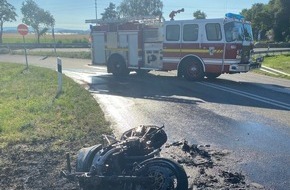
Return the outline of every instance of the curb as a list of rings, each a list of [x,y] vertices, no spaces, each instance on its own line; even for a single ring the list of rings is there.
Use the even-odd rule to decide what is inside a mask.
[[[269,67],[263,66],[262,66],[261,70],[275,75],[281,75],[282,74],[283,75],[290,76],[290,74],[277,70]]]

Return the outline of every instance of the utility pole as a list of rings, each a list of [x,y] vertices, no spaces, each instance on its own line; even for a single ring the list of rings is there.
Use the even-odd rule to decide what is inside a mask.
[[[85,23],[97,24],[98,15],[97,8],[97,0],[95,0],[95,12],[96,16],[95,14],[95,19],[89,19],[85,20]]]
[[[95,0],[95,7],[96,17],[96,22],[97,20],[97,16],[98,18],[97,14],[98,16],[97,9],[97,0]]]

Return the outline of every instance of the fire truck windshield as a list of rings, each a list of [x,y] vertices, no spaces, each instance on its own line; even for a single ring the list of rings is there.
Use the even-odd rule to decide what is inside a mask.
[[[227,42],[242,41],[246,40],[247,41],[252,41],[253,39],[252,30],[251,25],[247,23],[245,24],[244,24],[240,22],[234,22],[236,21],[232,22],[226,23],[224,27],[225,31],[226,40]]]

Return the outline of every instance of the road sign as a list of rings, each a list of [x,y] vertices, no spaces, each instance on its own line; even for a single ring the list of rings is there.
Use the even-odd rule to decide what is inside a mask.
[[[23,37],[23,41],[25,45],[25,38],[24,36],[28,34],[29,31],[27,25],[23,24],[19,24],[17,28],[19,35],[20,33]],[[24,46],[25,56],[26,64],[26,68],[28,71],[28,63],[27,56],[26,47]]]
[[[27,25],[23,24],[19,24],[17,28],[19,34],[21,34],[23,36],[27,35],[29,31]]]

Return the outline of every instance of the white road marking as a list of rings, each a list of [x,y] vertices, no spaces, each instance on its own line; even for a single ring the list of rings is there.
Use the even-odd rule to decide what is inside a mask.
[[[230,88],[215,84],[203,82],[198,82],[202,85],[206,86],[220,90],[222,90],[231,93],[239,95],[245,97],[265,103],[279,107],[285,109],[290,110],[290,104],[289,104],[275,100],[264,97],[250,93],[238,90],[231,88]]]

